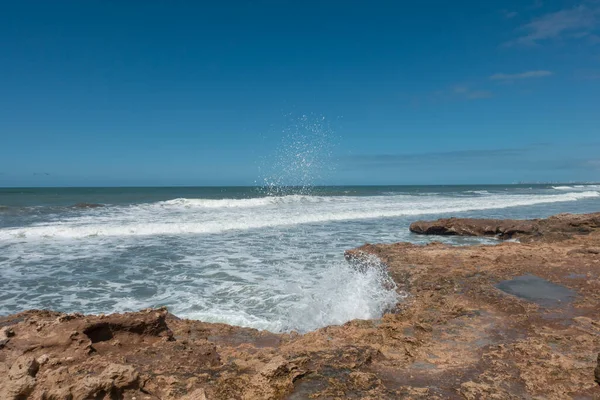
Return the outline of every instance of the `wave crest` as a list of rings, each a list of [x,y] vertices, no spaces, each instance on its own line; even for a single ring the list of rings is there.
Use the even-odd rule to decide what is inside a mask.
[[[305,203],[343,202],[345,197],[309,196],[311,195],[287,195],[285,196],[275,196],[240,199],[212,199],[190,198],[180,198],[154,203],[160,207],[206,208],[249,208],[280,204]]]
[[[47,238],[81,238],[93,236],[137,236],[202,234],[299,225],[304,224],[396,217],[452,213],[572,201],[600,196],[598,191],[587,191],[547,195],[499,195],[493,196],[459,197],[385,196],[373,197],[316,197],[299,195],[238,200],[233,199],[219,200],[185,199],[146,206],[109,209],[93,216],[81,215],[67,219],[26,227],[0,229],[0,239]],[[280,206],[260,208],[264,204]],[[243,207],[253,207],[247,211]]]

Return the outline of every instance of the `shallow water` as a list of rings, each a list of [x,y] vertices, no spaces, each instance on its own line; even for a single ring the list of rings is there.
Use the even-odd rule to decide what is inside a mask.
[[[100,188],[58,189],[0,189],[0,315],[32,308],[47,308],[72,312],[105,313],[165,305],[178,316],[259,328],[278,332],[291,330],[306,331],[330,324],[340,324],[355,318],[375,318],[400,298],[385,272],[378,268],[356,270],[343,259],[343,251],[366,243],[408,241],[420,243],[437,240],[458,244],[490,242],[494,239],[460,238],[434,238],[409,234],[408,226],[413,220],[453,216],[504,218],[544,217],[561,212],[590,212],[600,210],[600,186],[563,187],[514,185],[510,186],[458,186],[324,187],[298,191],[290,189],[278,196],[269,196],[257,188]],[[79,203],[103,204],[98,208],[73,207]]]
[[[523,275],[510,280],[506,280],[501,282],[496,285],[497,288],[507,293],[538,304],[544,307],[555,307],[566,304],[574,300],[576,292],[564,286],[556,284],[541,278],[534,275]]]

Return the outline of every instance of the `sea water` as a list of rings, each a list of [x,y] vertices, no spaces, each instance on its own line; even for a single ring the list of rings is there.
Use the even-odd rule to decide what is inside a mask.
[[[356,319],[376,318],[402,298],[402,294],[376,262],[372,268],[357,268],[344,261],[343,251],[367,243],[384,243],[407,241],[418,243],[439,240],[458,245],[494,241],[490,239],[416,236],[407,230],[414,220],[448,217],[528,218],[543,217],[562,212],[591,212],[600,210],[600,185],[509,185],[505,186],[440,186],[322,187],[279,190],[275,192],[253,187],[91,188],[0,189],[0,316],[34,308],[69,312],[102,313],[132,311],[151,306],[166,306],[175,314],[181,317],[246,326],[278,332],[294,330],[303,332]]]

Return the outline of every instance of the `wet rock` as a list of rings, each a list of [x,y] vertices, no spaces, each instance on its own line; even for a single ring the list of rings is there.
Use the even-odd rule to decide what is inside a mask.
[[[560,305],[564,305],[572,301],[576,295],[574,291],[564,286],[555,284],[546,280],[533,275],[528,274],[498,283],[496,287],[504,292],[535,303],[545,307],[556,307]]]
[[[523,220],[475,219],[453,218],[446,218],[433,221],[418,221],[411,224],[409,230],[414,233],[429,235],[487,236],[493,236],[503,239],[519,238],[529,240],[556,240],[565,239],[577,235],[588,234],[600,228],[600,213],[582,215],[572,214],[561,214],[545,219]]]
[[[506,239],[519,235],[534,235],[537,231],[538,227],[535,222],[525,221],[500,220],[488,219],[471,219],[450,218],[434,221],[419,221],[415,222],[410,225],[410,231],[417,234],[436,235],[480,236],[497,236],[501,238]]]

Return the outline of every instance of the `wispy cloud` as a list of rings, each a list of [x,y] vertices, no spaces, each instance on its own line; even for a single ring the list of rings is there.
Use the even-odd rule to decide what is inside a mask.
[[[543,7],[544,4],[542,0],[535,0],[531,6],[528,8],[533,9],[537,9]]]
[[[468,99],[481,99],[493,97],[492,92],[484,90],[478,90],[472,89],[468,86],[464,85],[457,85],[452,88],[452,93],[457,96]]]
[[[498,73],[490,76],[490,80],[501,81],[510,81],[524,79],[534,78],[547,77],[553,75],[553,72],[545,70],[535,70],[533,71],[527,71],[525,72],[512,74]]]
[[[386,170],[407,170],[411,169],[428,170],[446,170],[450,169],[461,170],[476,168],[483,171],[514,169],[519,170],[547,170],[600,171],[600,161],[597,157],[589,158],[574,157],[570,156],[556,157],[552,151],[553,145],[548,143],[539,143],[521,147],[498,149],[479,149],[435,152],[407,153],[354,154],[339,157],[339,165],[342,170],[349,171]]]
[[[517,12],[513,11],[509,11],[505,10],[504,12],[503,10],[504,17],[508,19],[511,19],[517,16],[518,14]]]
[[[467,94],[467,98],[472,99],[482,99],[489,98],[493,97],[493,96],[492,92],[483,90],[478,90],[480,91],[472,91]]]
[[[498,159],[519,159],[531,149],[529,148],[509,148],[507,149],[496,149],[464,150],[441,152],[394,154],[350,155],[341,158],[342,164],[350,169],[377,168],[391,168],[410,165],[416,165],[425,164],[429,166],[437,165],[460,164],[464,163],[481,165],[483,164],[498,165]]]
[[[600,79],[600,69],[581,69],[575,71],[574,75],[576,79],[587,80],[596,80]]]
[[[600,169],[600,159],[595,159],[597,160],[588,160],[586,164],[591,168]]]
[[[566,160],[558,164],[558,169],[570,169],[591,170],[600,170],[600,159],[588,159],[584,160],[578,159],[572,159],[570,160]]]
[[[568,38],[572,39],[583,38],[591,35],[599,28],[600,20],[600,7],[596,5],[591,6],[585,5],[580,5],[576,7],[545,14],[537,18],[522,26],[518,30],[520,36],[504,44],[507,46],[512,46],[516,45],[531,46],[538,45],[545,41],[556,39],[563,39]]]

